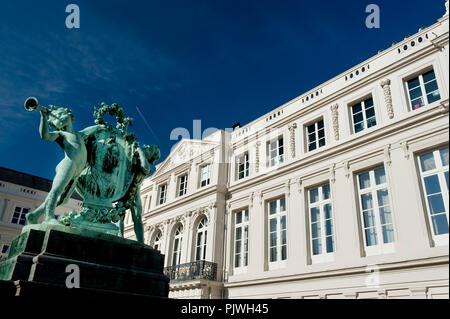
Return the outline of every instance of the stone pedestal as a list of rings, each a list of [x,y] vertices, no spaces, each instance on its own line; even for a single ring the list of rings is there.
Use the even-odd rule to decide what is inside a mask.
[[[40,290],[51,291],[58,295],[66,293],[72,296],[77,288],[67,288],[66,283],[68,276],[76,276],[75,272],[65,272],[69,269],[79,268],[79,282],[80,290],[75,293],[88,295],[93,293],[112,294],[135,295],[167,298],[169,289],[169,278],[163,274],[164,256],[157,251],[146,245],[133,241],[110,235],[58,225],[41,225],[26,226],[22,234],[14,239],[9,252],[8,259],[0,263],[0,288],[5,287],[10,291],[14,281],[16,296],[25,286],[29,294],[38,294]]]

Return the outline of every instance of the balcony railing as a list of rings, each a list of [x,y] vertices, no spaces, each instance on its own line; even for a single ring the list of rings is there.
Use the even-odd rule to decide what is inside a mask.
[[[166,267],[163,272],[170,278],[171,282],[187,281],[190,280],[204,279],[213,281],[217,281],[217,265],[218,264],[202,260],[173,266]]]

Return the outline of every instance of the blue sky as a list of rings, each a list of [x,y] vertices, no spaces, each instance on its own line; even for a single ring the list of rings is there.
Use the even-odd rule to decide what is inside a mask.
[[[164,159],[176,141],[170,140],[170,132],[177,127],[185,127],[192,133],[193,120],[202,119],[202,127],[230,128],[235,122],[247,123],[376,54],[378,49],[384,49],[417,31],[419,27],[432,25],[445,11],[444,0],[377,1],[333,0],[300,1],[278,0],[131,1],[105,0],[39,1],[1,0],[0,6],[0,166],[52,179],[55,167],[63,155],[57,144],[41,140],[38,133],[39,113],[24,111],[23,102],[29,96],[36,96],[42,105],[52,104],[71,108],[75,114],[75,128],[79,130],[93,124],[93,108],[103,102],[110,104],[117,101],[134,120],[132,128],[141,143],[159,144]],[[365,28],[365,7],[375,2],[381,10],[381,26],[378,30]],[[80,7],[80,29],[67,29],[65,8],[72,2]]]

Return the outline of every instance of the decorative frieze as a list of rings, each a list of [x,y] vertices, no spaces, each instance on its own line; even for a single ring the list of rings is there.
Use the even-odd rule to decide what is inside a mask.
[[[386,79],[381,82],[381,87],[383,88],[386,106],[388,115],[390,119],[393,119],[394,117],[394,112],[392,102],[392,98],[390,86],[391,82],[390,79]]]
[[[332,118],[332,123],[333,127],[334,137],[336,141],[339,140],[339,115],[338,111],[339,105],[336,103],[331,106]]]
[[[259,141],[258,140],[255,144],[255,169],[256,173],[259,173],[260,163],[260,148],[261,142]]]

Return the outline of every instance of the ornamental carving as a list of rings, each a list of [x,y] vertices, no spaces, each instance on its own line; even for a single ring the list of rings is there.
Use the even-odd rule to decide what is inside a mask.
[[[338,109],[339,105],[336,103],[331,106],[332,118],[332,123],[333,127],[334,137],[336,141],[339,140],[339,121],[338,114],[339,116]]]
[[[297,124],[296,123],[292,123],[292,124],[288,126],[288,127],[290,134],[290,143],[291,157],[294,158],[295,158],[296,151],[295,146],[295,129],[297,128]]]
[[[381,82],[381,87],[383,88],[386,106],[388,115],[390,119],[393,119],[394,117],[394,112],[392,102],[392,97],[391,93],[390,84],[391,83],[390,79],[386,79]]]

